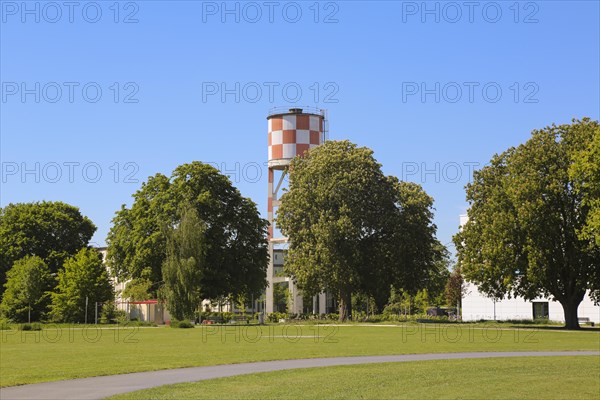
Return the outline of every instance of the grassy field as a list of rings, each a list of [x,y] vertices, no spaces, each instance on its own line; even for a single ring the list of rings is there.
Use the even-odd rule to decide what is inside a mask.
[[[594,356],[536,358],[449,360],[361,365],[306,369],[264,373],[217,379],[194,383],[172,385],[115,396],[110,400],[149,399],[266,399],[270,398],[293,399],[313,399],[317,398],[338,399],[482,399],[598,399],[600,395],[600,359]]]
[[[92,326],[84,329],[62,327],[54,329],[46,327],[42,332],[0,331],[0,387],[47,381],[171,368],[296,358],[475,351],[596,350],[600,349],[600,333],[596,331],[570,332],[543,328],[511,329],[488,326],[482,328],[475,325],[412,324],[404,326],[312,326],[292,325],[205,327],[185,329],[130,327],[96,329]]]

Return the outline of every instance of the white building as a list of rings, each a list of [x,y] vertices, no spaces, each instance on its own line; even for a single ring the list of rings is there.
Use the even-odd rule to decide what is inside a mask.
[[[495,301],[479,292],[476,285],[468,282],[467,289],[467,293],[462,301],[462,317],[463,321],[473,321],[482,319],[489,320],[521,320],[525,319],[546,318],[553,321],[559,321],[564,322],[564,310],[560,303],[541,297],[532,301],[528,301],[520,297]],[[578,311],[578,317],[581,319],[586,318],[590,321],[600,324],[600,306],[596,306],[591,299],[588,292],[579,306]]]
[[[530,301],[524,299],[520,297],[508,299],[495,300],[490,298],[479,292],[477,287],[474,283],[467,282],[467,292],[463,298],[462,303],[462,321],[473,321],[482,319],[489,320],[501,320],[547,318],[553,321],[565,322],[564,311],[561,304],[543,297]],[[595,305],[587,292],[577,311],[580,320],[585,318],[595,323],[600,323],[600,306]],[[460,215],[460,224],[461,228],[468,220],[467,215]]]

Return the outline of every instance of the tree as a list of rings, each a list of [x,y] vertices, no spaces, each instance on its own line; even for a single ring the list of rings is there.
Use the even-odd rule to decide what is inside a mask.
[[[464,284],[464,280],[459,267],[456,266],[448,278],[445,287],[445,297],[447,305],[449,306],[462,305],[462,299],[466,293],[466,285]]]
[[[394,256],[388,261],[397,267],[392,270],[394,274],[394,285],[414,295],[421,289],[425,288],[435,292],[439,292],[449,265],[449,254],[447,250],[435,237],[436,227],[432,222],[433,218],[433,199],[416,183],[399,181],[394,177],[389,177],[394,189],[394,213],[387,217],[393,218],[393,234],[390,247],[397,246],[397,251],[389,253]]]
[[[127,299],[131,301],[139,301],[148,300],[151,296],[150,292],[151,292],[152,283],[150,280],[142,278],[137,278],[128,282],[125,288],[122,293],[122,298]]]
[[[450,253],[445,246],[436,240],[436,242],[433,246],[433,266],[427,270],[429,273],[429,281],[424,285],[424,289],[427,290],[433,303],[437,306],[442,305],[446,303],[445,294],[446,285],[451,275],[450,268],[451,262],[450,257]]]
[[[206,267],[206,245],[204,236],[206,228],[204,222],[200,220],[196,211],[193,207],[189,206],[183,210],[181,220],[177,227],[168,228],[167,239],[167,256],[162,269],[164,284],[163,292],[169,312],[178,320],[191,319],[202,300],[201,291],[203,271]]]
[[[274,284],[273,292],[273,296],[274,310],[277,312],[288,312],[289,310],[290,297],[289,290],[287,282],[278,282]]]
[[[95,225],[86,217],[82,216],[78,208],[61,202],[45,202],[10,204],[0,210],[0,292],[5,281],[5,274],[13,265],[15,261],[29,255],[40,256],[48,266],[51,273],[56,273],[62,266],[65,259],[75,254],[82,248],[87,246],[96,229]]]
[[[56,292],[52,293],[51,314],[55,320],[65,322],[85,322],[87,310],[92,310],[96,302],[106,302],[114,299],[113,288],[106,269],[102,262],[101,256],[95,249],[82,249],[74,256],[65,261],[64,268],[59,271]]]
[[[410,301],[411,297],[405,291],[396,289],[392,287],[390,292],[390,296],[388,302],[383,310],[383,315],[406,315],[410,314],[412,310],[410,306]]]
[[[249,296],[260,294],[266,285],[266,271],[268,258],[266,234],[268,222],[260,217],[255,203],[241,195],[228,178],[213,167],[199,162],[178,166],[170,178],[160,174],[150,178],[134,195],[134,202],[131,208],[122,207],[117,213],[107,239],[108,247],[108,263],[113,273],[121,279],[142,278],[152,281],[151,294],[155,295],[163,283],[162,267],[167,257],[167,231],[164,226],[178,226],[181,215],[177,212],[185,206],[191,205],[205,225],[204,238],[206,245],[206,268],[202,271],[201,298],[235,297],[241,294]]]
[[[282,196],[277,218],[277,222],[283,234],[289,237],[290,244],[284,268],[297,282],[300,288],[310,295],[329,290],[338,296],[340,321],[351,318],[351,294],[359,292],[373,297],[381,310],[389,297],[391,285],[398,285],[415,291],[426,283],[430,269],[434,267],[433,252],[435,227],[431,224],[429,207],[432,201],[418,185],[400,182],[396,178],[384,176],[370,149],[360,148],[348,141],[330,141],[293,160],[289,169],[289,190]]]
[[[600,256],[598,244],[581,233],[588,222],[594,196],[590,190],[581,190],[581,183],[573,179],[573,166],[578,162],[583,150],[588,148],[599,132],[597,122],[586,119],[568,125],[552,126],[533,131],[531,138],[524,144],[493,157],[489,166],[475,172],[473,182],[467,186],[467,199],[471,205],[468,211],[469,221],[454,238],[460,267],[466,279],[478,285],[480,290],[492,298],[502,298],[506,295],[520,296],[530,300],[543,294],[561,303],[565,314],[566,328],[578,329],[577,308],[588,289],[596,296],[600,290],[599,274]]]
[[[16,322],[31,322],[31,320],[38,321],[44,317],[49,303],[49,298],[48,291],[52,289],[54,283],[48,267],[40,257],[36,256],[28,256],[16,261],[14,265],[7,273],[7,279],[0,309],[2,315]]]
[[[448,273],[449,259],[449,252],[435,237],[436,227],[433,223],[433,199],[416,183],[399,181],[396,177],[388,176],[386,180],[390,186],[390,194],[393,204],[384,217],[384,227],[375,242],[368,244],[374,251],[370,253],[374,258],[368,263],[372,265],[383,264],[380,268],[366,268],[361,290],[374,298],[379,310],[383,310],[391,295],[391,286],[404,291],[410,296],[415,296],[421,289],[426,289],[436,297],[443,291],[443,286]]]
[[[358,310],[365,313],[365,315],[371,315],[376,314],[378,310],[377,305],[373,298],[361,292],[357,292],[352,295],[352,311]],[[311,301],[311,298],[307,299]],[[310,304],[309,302],[305,304]]]
[[[169,178],[161,174],[157,174],[148,179],[137,192],[133,195],[134,201],[131,208],[126,208],[124,204],[113,219],[113,225],[110,230],[107,239],[107,262],[112,274],[122,280],[131,279],[151,280],[152,284],[150,290],[154,296],[162,283],[162,266],[166,256],[166,241],[165,232],[160,228],[167,224],[175,224],[175,209],[168,197],[170,185]]]
[[[589,211],[585,225],[579,233],[580,238],[584,240],[589,240],[591,247],[590,251],[597,251],[600,247],[600,128],[596,125],[595,132],[592,140],[589,145],[581,150],[577,159],[571,167],[570,172],[571,177],[574,182],[574,190],[582,197],[584,206],[589,207]],[[591,280],[596,288],[600,287],[600,268],[596,268],[592,273]],[[598,303],[600,303],[600,290],[591,291],[591,297]],[[584,118],[583,129],[586,129],[588,124],[593,124],[588,120]]]
[[[588,142],[588,146],[582,146],[574,164],[570,167],[570,175],[578,194],[582,196],[584,204],[590,208],[586,224],[580,233],[583,238],[590,239],[595,246],[600,246],[600,129],[596,125],[592,140]],[[594,129],[594,123],[584,118],[581,129]]]

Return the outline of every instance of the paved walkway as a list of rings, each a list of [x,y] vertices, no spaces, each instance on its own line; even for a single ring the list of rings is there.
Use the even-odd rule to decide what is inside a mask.
[[[276,361],[197,367],[134,373],[25,385],[0,389],[0,399],[4,400],[15,399],[75,399],[79,400],[88,399],[101,399],[112,395],[171,384],[196,381],[254,373],[292,369],[375,363],[439,360],[544,356],[564,356],[593,355],[600,356],[600,351],[559,351],[555,352],[480,352],[374,356],[320,358]]]

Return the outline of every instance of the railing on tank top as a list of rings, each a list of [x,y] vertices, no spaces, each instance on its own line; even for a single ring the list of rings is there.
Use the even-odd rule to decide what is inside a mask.
[[[279,107],[274,107],[269,110],[268,115],[269,116],[284,114],[312,114],[319,115],[325,117],[326,109],[319,108],[312,106],[281,106]],[[295,112],[291,110],[300,110]]]

